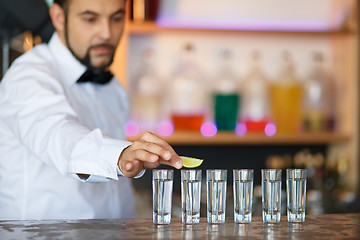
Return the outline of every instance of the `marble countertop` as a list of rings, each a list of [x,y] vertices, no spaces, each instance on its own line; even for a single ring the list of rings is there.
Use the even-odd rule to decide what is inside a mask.
[[[247,239],[360,239],[360,213],[354,214],[335,214],[306,216],[306,223],[288,223],[284,215],[279,224],[263,224],[261,217],[254,217],[252,223],[248,224],[235,224],[232,218],[227,218],[225,224],[208,224],[205,218],[201,218],[200,223],[196,225],[183,225],[180,218],[173,218],[170,225],[154,225],[151,219],[107,219],[85,220],[57,220],[35,221],[0,221],[0,239],[4,240],[7,239],[197,239],[232,239],[245,237]]]

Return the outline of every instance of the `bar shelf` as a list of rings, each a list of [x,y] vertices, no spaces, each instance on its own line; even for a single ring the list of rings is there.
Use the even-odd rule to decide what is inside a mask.
[[[188,131],[175,131],[171,136],[165,137],[161,137],[170,144],[175,145],[245,145],[318,145],[323,144],[325,145],[345,142],[350,140],[350,134],[334,133],[309,133],[287,134],[276,134],[271,137],[269,137],[261,133],[249,133],[244,136],[239,136],[232,132],[227,132],[223,131],[219,132],[213,137],[205,137],[200,132]],[[138,136],[128,137],[128,141],[134,141]]]

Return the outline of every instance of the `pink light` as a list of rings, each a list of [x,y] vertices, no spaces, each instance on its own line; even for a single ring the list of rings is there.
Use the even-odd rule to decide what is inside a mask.
[[[162,136],[169,136],[173,134],[174,130],[174,126],[172,122],[170,121],[162,121],[164,122],[160,122],[157,127],[157,133]]]
[[[206,137],[210,137],[215,136],[217,132],[217,128],[215,124],[216,123],[210,122],[206,122],[201,125],[201,129],[200,130],[202,135]]]
[[[279,21],[273,20],[272,21],[266,20],[256,20],[240,19],[232,21],[233,20],[226,20],[222,21],[211,19],[176,19],[176,18],[160,16],[156,20],[156,24],[161,27],[179,28],[198,29],[214,29],[233,30],[256,31],[293,31],[316,32],[321,32],[328,31],[336,27],[329,24],[325,22],[317,21],[304,21],[300,20],[296,21],[287,21],[283,20]]]
[[[242,123],[238,123],[236,126],[235,131],[237,135],[242,137],[243,136],[247,133],[247,129],[246,124]]]
[[[267,123],[264,130],[265,134],[269,137],[271,137],[275,135],[277,128],[276,130],[276,126],[275,124],[270,122],[271,123]]]
[[[140,129],[139,124],[134,121],[131,121],[127,122],[124,128],[125,128],[125,132],[126,136],[135,136],[139,134],[140,133]]]

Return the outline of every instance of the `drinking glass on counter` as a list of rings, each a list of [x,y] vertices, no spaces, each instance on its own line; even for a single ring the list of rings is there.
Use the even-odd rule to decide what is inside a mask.
[[[158,170],[154,169],[152,178],[153,198],[153,224],[170,224],[171,220],[172,193],[173,189],[173,170],[166,170],[164,169]]]
[[[280,222],[281,212],[281,180],[282,170],[274,169],[261,169],[262,181],[262,193],[263,223],[276,223]]]
[[[306,192],[306,187],[307,169],[287,169],[286,172],[287,199],[287,214],[288,222],[305,222]]]
[[[226,198],[226,192],[227,174],[227,170],[212,169],[206,171],[207,190],[207,223],[225,223]]]
[[[202,170],[181,170],[181,191],[182,213],[182,223],[187,224],[194,224],[199,223],[200,217],[200,204],[201,188]]]
[[[250,223],[252,218],[252,206],[253,188],[253,184],[254,170],[248,169],[233,169],[233,185],[234,207],[234,223]]]

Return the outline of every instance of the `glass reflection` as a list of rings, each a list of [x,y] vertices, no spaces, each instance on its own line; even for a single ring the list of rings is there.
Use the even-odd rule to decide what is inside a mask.
[[[264,224],[263,227],[263,239],[266,240],[271,240],[280,239],[281,237],[281,233],[280,224],[276,224],[270,223],[268,224]]]
[[[206,239],[209,240],[218,239],[225,236],[225,224],[208,224],[207,228]]]
[[[298,239],[300,235],[298,234],[302,232],[304,227],[304,223],[288,223],[288,239]]]
[[[251,224],[238,224],[234,223],[234,236],[251,236],[252,234],[252,229]]]
[[[171,225],[161,225],[153,224],[153,239],[171,239]]]
[[[182,225],[182,229],[181,236],[182,234],[182,239],[198,239],[199,237],[199,225],[197,224],[184,224]]]

